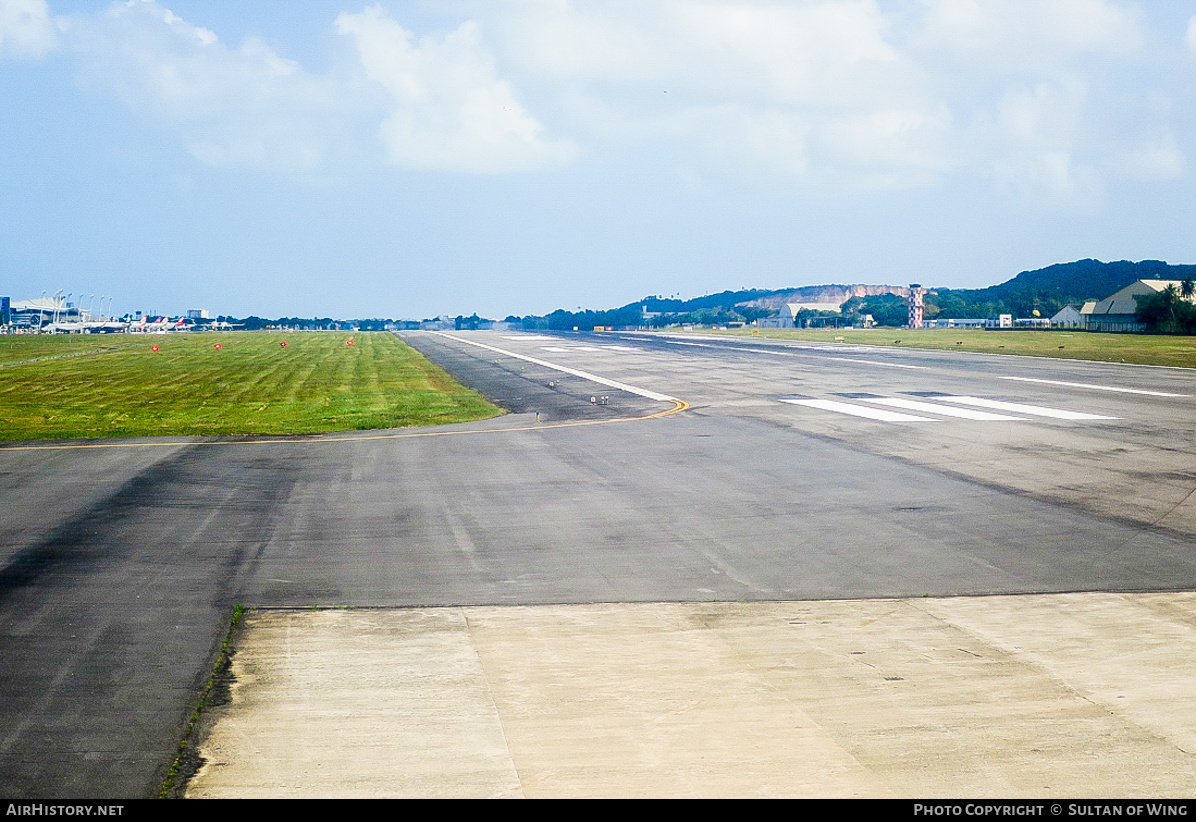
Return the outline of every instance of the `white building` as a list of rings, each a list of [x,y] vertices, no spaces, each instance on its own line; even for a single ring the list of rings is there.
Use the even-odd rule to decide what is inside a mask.
[[[1069,305],[1062,309],[1050,318],[1051,327],[1070,328],[1082,328],[1087,326],[1087,319],[1077,306]]]
[[[1095,331],[1140,331],[1144,327],[1137,321],[1136,314],[1138,304],[1135,297],[1160,293],[1173,285],[1178,291],[1182,285],[1182,280],[1137,280],[1104,299],[1093,304],[1087,302],[1079,312],[1087,317],[1087,329]]]

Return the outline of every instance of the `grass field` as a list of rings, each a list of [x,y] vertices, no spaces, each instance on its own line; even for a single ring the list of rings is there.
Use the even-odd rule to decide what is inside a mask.
[[[879,329],[763,329],[756,336],[779,339],[833,342],[840,338],[844,343],[1020,355],[1186,367],[1196,367],[1196,337],[1129,334],[1090,333],[1082,331],[1009,331],[976,329],[928,329],[916,330],[883,328]],[[734,330],[710,333],[753,336],[752,330]]]
[[[480,395],[461,386],[392,334],[333,332],[282,333],[269,331],[162,335],[0,336],[0,440],[153,435],[277,435],[437,424],[489,418],[502,412]]]

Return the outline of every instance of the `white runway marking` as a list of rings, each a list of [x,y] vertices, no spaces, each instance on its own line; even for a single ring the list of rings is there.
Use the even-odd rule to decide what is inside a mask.
[[[904,411],[985,422],[1010,421],[1025,421],[1027,417],[941,405],[941,401],[1031,416],[1070,420],[1114,420],[1119,418],[1052,408],[966,396],[933,395],[924,400],[873,396],[850,396],[853,401],[886,406]],[[887,422],[912,422],[943,421],[935,418],[870,408],[836,400],[780,398],[780,402]]]
[[[815,399],[809,400],[781,399],[785,403],[816,408],[824,410],[886,422],[936,422],[934,419],[864,407],[836,401]]]
[[[967,409],[942,406],[926,402],[896,398],[861,398],[868,402],[876,403],[907,410],[938,414],[946,416],[982,421],[1013,421],[1022,420],[1026,418]]]
[[[615,348],[610,346],[600,347],[581,345],[574,345],[572,346],[540,346],[541,350],[557,353],[584,352],[599,352],[606,348]],[[631,349],[623,349],[619,348],[618,350],[633,350]]]
[[[565,373],[653,400],[667,402],[682,402],[673,397],[612,380],[582,371],[513,352],[443,332],[427,332],[440,335],[460,342],[478,347]]]
[[[801,357],[822,356],[824,352],[829,353],[837,353],[836,349],[828,347],[802,346],[792,346],[800,351],[750,349],[748,348],[739,349],[740,352],[757,353],[776,356],[795,357]],[[835,356],[834,361],[856,363],[903,369],[922,370],[927,370],[929,366],[923,366],[903,364],[849,357],[841,357]],[[723,350],[733,350],[729,345],[716,345],[665,339],[670,344],[694,347],[715,348]]]
[[[979,407],[1043,417],[1070,420],[1113,420],[1119,418],[1107,416],[1076,412],[1024,404],[1004,402],[968,396],[936,396],[936,400],[951,402]]]
[[[1000,379],[1055,385],[1105,391],[1164,397],[1181,398],[1187,397],[1191,395],[1156,391],[1091,384],[1012,376],[999,376]]]
[[[922,366],[893,363],[853,358],[843,358],[844,361],[876,365],[886,367],[910,369],[921,370],[926,370],[928,366]]]

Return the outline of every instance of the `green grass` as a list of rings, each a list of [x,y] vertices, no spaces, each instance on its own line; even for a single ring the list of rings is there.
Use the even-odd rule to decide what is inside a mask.
[[[924,349],[955,350],[999,354],[1008,354],[1196,368],[1196,337],[1132,334],[1089,333],[1082,331],[1028,331],[968,329],[930,329],[916,330],[883,328],[879,329],[762,329],[755,336],[751,330],[722,331],[713,333],[808,341],[833,342],[839,337],[845,343]]]
[[[211,698],[223,680],[226,693],[230,675],[233,637],[247,609],[238,603],[234,609],[230,624],[220,649],[213,671],[202,692],[185,730],[174,760],[158,795],[158,799],[184,798],[187,783],[204,763],[198,752],[199,741],[196,737],[198,723],[209,701],[217,702]]]
[[[502,413],[479,394],[463,387],[392,334],[333,332],[284,333],[270,331],[158,335],[53,336],[0,336],[0,440],[169,435],[282,435],[440,424],[487,418]]]
[[[0,340],[0,366],[25,360],[73,357],[101,353],[112,349],[126,339],[126,335],[1,335]]]

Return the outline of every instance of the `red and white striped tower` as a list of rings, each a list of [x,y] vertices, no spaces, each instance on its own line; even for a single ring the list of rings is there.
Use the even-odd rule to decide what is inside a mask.
[[[909,319],[908,326],[912,329],[919,329],[924,328],[924,306],[923,301],[924,291],[920,284],[910,284],[909,307]]]

